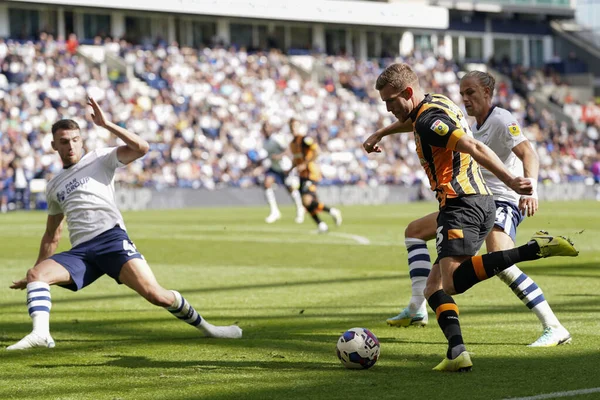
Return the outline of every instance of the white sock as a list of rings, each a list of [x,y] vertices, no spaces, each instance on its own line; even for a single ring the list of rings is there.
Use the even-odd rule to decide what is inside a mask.
[[[179,292],[171,290],[175,297],[175,300],[171,306],[166,309],[176,317],[184,321],[190,325],[195,327],[204,333],[205,336],[219,338],[242,338],[242,331],[237,325],[225,326],[215,326],[209,323],[200,316],[195,310]]]
[[[426,310],[426,300],[423,293],[432,266],[426,242],[423,240],[415,238],[405,238],[405,243],[408,254],[408,260],[409,272],[411,280],[412,290],[412,296],[410,300],[409,307],[411,311],[418,311]]]
[[[177,318],[199,329],[203,321],[202,317],[195,310],[179,292],[172,290],[171,291],[175,296],[175,300],[171,306],[166,309]]]
[[[272,188],[267,188],[269,189],[265,189],[265,194],[266,198],[271,210],[271,214],[278,214],[279,212],[274,192]]]
[[[292,200],[293,199],[297,209],[297,214],[299,214],[299,215],[304,213],[304,209],[300,193],[298,190],[293,190],[291,193]]]
[[[530,310],[534,312],[542,324],[544,328],[549,327],[556,328],[562,326],[546,301],[542,291],[533,280],[524,273],[515,265],[514,265],[498,274],[499,278],[512,289],[515,294]]]
[[[27,301],[28,311],[33,323],[33,329],[32,331],[42,337],[45,337],[49,335],[49,317],[51,306],[50,286],[46,282],[36,281],[27,284]]]

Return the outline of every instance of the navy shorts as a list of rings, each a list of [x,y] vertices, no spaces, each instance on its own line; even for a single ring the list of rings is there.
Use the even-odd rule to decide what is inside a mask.
[[[275,180],[276,183],[280,185],[285,186],[285,182],[286,176],[284,172],[274,170],[269,168],[266,172],[266,176],[272,176]]]
[[[80,244],[68,251],[56,254],[50,257],[65,268],[70,274],[73,283],[60,285],[73,291],[78,291],[94,282],[98,278],[106,274],[121,284],[118,278],[123,265],[128,261],[135,258],[144,259],[128,236],[126,231],[117,226],[104,232],[89,241]]]
[[[496,208],[496,212],[494,225],[503,230],[516,244],[516,227],[525,219],[516,205],[512,203],[503,201],[495,201]]]

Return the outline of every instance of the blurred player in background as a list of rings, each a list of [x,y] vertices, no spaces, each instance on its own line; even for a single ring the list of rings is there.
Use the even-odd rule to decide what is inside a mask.
[[[273,134],[273,128],[269,122],[263,122],[262,131],[264,138],[264,149],[267,154],[266,158],[260,161],[268,161],[269,165],[265,175],[264,184],[265,196],[270,207],[270,214],[266,217],[265,222],[269,223],[273,223],[281,218],[281,213],[278,207],[274,192],[272,187],[274,183],[285,187],[290,194],[296,207],[296,215],[295,222],[301,224],[304,220],[305,211],[299,190],[299,184],[298,179],[285,173],[291,169],[292,164],[288,154],[289,147],[288,142],[283,134]]]
[[[508,110],[492,105],[495,80],[489,73],[478,71],[470,71],[460,81],[461,93],[467,114],[475,118],[476,122],[472,127],[474,137],[489,146],[498,156],[508,170],[515,175],[531,179],[534,189],[533,196],[520,196],[486,169],[482,169],[482,175],[494,195],[496,210],[494,227],[486,239],[487,252],[491,252],[515,248],[516,229],[526,216],[533,216],[538,208],[536,189],[538,176],[539,160],[532,146],[522,132],[518,123]],[[425,298],[423,294],[427,278],[432,268],[426,242],[436,238],[437,217],[440,213],[436,212],[411,222],[405,230],[405,242],[408,253],[408,264],[412,287],[412,296],[407,307],[402,310],[398,315],[387,320],[388,324],[394,326],[426,325],[428,320]],[[571,336],[558,320],[537,284],[514,264],[497,275],[538,318],[542,324],[543,334],[529,347],[547,347],[570,343]]]
[[[97,103],[91,97],[87,104],[93,108],[92,119],[95,124],[106,129],[123,141],[125,145],[117,147],[98,149],[83,155],[83,142],[78,124],[74,120],[63,119],[52,125],[53,149],[59,153],[64,169],[48,183],[46,191],[48,204],[48,215],[46,229],[41,241],[38,259],[34,267],[28,270],[24,279],[12,282],[11,289],[27,289],[27,307],[33,323],[33,331],[14,345],[8,346],[6,350],[19,350],[37,347],[54,347],[55,343],[50,334],[49,321],[51,305],[50,285],[58,285],[73,291],[81,290],[105,274],[134,290],[152,304],[163,307],[175,317],[200,330],[205,336],[221,338],[241,338],[242,330],[236,326],[215,326],[204,320],[179,292],[165,289],[159,285],[151,269],[128,236],[123,219],[116,205],[114,195],[114,176],[116,168],[122,167],[145,155],[149,149],[149,145],[145,140],[107,120]],[[73,249],[54,255],[59,242],[65,216]]]
[[[328,232],[328,227],[326,223],[320,219],[318,214],[322,211],[328,212],[332,217],[337,226],[340,226],[342,222],[342,216],[341,211],[335,208],[326,206],[318,200],[317,193],[317,185],[321,179],[321,173],[320,168],[316,162],[320,148],[313,138],[307,136],[301,131],[299,121],[293,118],[289,122],[290,131],[293,137],[290,147],[293,157],[293,164],[292,169],[296,168],[300,179],[300,190],[302,197],[302,203],[317,225],[319,233],[323,233]]]
[[[436,314],[438,324],[447,340],[448,345],[445,357],[433,370],[456,372],[471,370],[473,364],[464,344],[459,321],[459,309],[451,295],[464,293],[478,283],[490,278],[518,262],[556,256],[577,256],[578,252],[568,239],[558,236],[551,236],[541,231],[536,233],[529,242],[517,248],[489,253],[481,256],[476,255],[487,236],[494,226],[496,207],[492,193],[482,177],[480,164],[518,194],[533,195],[533,185],[529,179],[513,175],[490,148],[472,137],[470,129],[460,108],[445,96],[424,93],[414,72],[408,64],[393,64],[386,68],[377,79],[376,87],[389,112],[395,116],[400,124],[412,123],[418,156],[439,202],[440,211],[437,217],[436,244],[438,256],[427,279],[424,293],[430,306]],[[382,151],[377,144],[383,136],[377,133],[365,140],[364,147],[367,152]]]

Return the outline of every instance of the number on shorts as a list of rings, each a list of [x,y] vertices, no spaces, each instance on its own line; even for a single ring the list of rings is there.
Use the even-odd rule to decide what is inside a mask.
[[[439,253],[441,249],[441,244],[443,240],[443,233],[442,235],[443,226],[439,226],[436,230],[436,244],[437,252]]]
[[[131,242],[127,240],[123,240],[123,249],[128,252],[128,255],[132,255],[138,253],[136,246]]]
[[[506,218],[506,215],[503,208],[500,207],[496,209],[496,222],[501,224],[502,223],[503,223]]]

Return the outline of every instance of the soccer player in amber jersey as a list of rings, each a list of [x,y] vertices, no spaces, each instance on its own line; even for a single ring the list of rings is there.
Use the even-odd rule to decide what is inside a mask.
[[[522,132],[518,123],[509,111],[492,104],[495,80],[490,74],[480,71],[470,71],[461,80],[461,92],[467,113],[476,118],[476,123],[471,127],[475,138],[489,146],[498,156],[511,173],[524,176],[531,179],[534,186],[534,194],[530,196],[520,196],[487,170],[482,169],[482,173],[487,185],[493,191],[496,208],[494,227],[486,239],[486,248],[490,252],[513,248],[516,240],[516,229],[526,215],[531,216],[537,211],[538,205],[535,188],[538,175],[539,161],[534,150]],[[426,242],[435,239],[438,211],[410,223],[405,232],[405,242],[408,254],[408,263],[412,289],[412,296],[407,307],[402,310],[398,315],[388,319],[387,323],[392,326],[426,325],[428,320],[425,298],[423,292],[427,278],[432,267]],[[541,288],[529,277],[514,264],[497,275],[538,318],[542,325],[543,333],[530,347],[551,347],[571,342],[571,336],[558,320],[545,298]]]
[[[491,191],[484,181],[479,164],[519,194],[530,195],[534,192],[530,179],[514,176],[503,164],[496,154],[484,144],[474,139],[464,116],[458,106],[444,96],[424,93],[413,70],[406,64],[393,64],[384,70],[377,79],[376,87],[388,110],[399,120],[399,124],[411,124],[415,136],[418,156],[429,178],[431,187],[439,201],[440,211],[437,218],[436,247],[438,258],[434,264],[428,277],[424,293],[448,342],[446,357],[433,369],[441,371],[469,371],[473,366],[464,343],[458,317],[458,308],[451,295],[463,293],[477,283],[495,275],[518,262],[553,256],[575,256],[579,253],[567,239],[559,236],[550,236],[541,232],[536,233],[528,243],[517,248],[476,256],[477,252],[494,225],[496,207]],[[367,152],[382,151],[377,144],[383,136],[374,134],[365,141],[364,147]]]
[[[302,203],[317,225],[319,233],[324,233],[328,231],[328,227],[326,223],[320,219],[318,214],[323,211],[328,212],[338,227],[342,222],[342,216],[341,211],[335,208],[327,206],[319,201],[317,194],[317,185],[322,179],[320,168],[316,161],[319,151],[319,146],[312,138],[301,133],[299,127],[299,122],[295,119],[291,119],[289,123],[293,138],[290,147],[293,157],[293,168],[297,169],[300,180],[300,190],[302,197]]]

